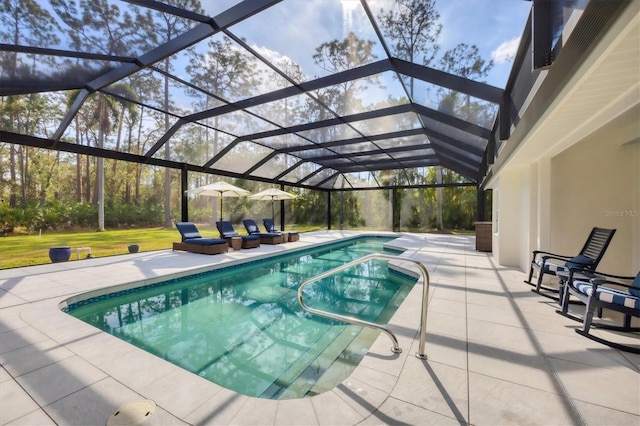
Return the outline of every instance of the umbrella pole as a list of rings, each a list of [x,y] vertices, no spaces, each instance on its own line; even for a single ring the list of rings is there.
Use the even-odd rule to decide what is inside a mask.
[[[220,219],[218,220],[222,221],[223,220],[222,216],[223,208],[223,201],[222,192],[220,195]]]
[[[275,225],[275,218],[274,201],[274,197],[272,197],[272,220],[274,223],[274,227]]]

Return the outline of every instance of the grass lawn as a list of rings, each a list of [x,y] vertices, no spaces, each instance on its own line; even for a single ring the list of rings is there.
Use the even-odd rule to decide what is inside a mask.
[[[127,254],[129,244],[138,244],[141,252],[171,248],[173,241],[178,241],[179,235],[175,229],[166,228],[146,228],[144,229],[110,230],[102,232],[88,231],[59,233],[45,232],[40,235],[23,235],[9,236],[0,238],[0,252],[7,254],[0,257],[0,269],[51,263],[48,253],[50,247],[69,246],[73,249],[70,261],[76,261],[76,247],[90,247],[94,257],[98,257]],[[88,253],[82,252],[81,259],[85,258]]]
[[[101,257],[128,254],[128,244],[139,244],[140,252],[167,249],[171,249],[173,241],[179,241],[180,236],[176,228],[149,228],[118,230],[107,230],[103,232],[87,231],[44,232],[40,235],[14,235],[0,238],[0,269],[28,266],[51,263],[48,253],[50,247],[69,246],[73,249],[70,261],[76,261],[76,247],[91,247],[92,257]],[[199,224],[198,228],[203,237],[217,238],[219,234],[214,227]],[[290,229],[301,232],[319,229],[319,227],[296,227]],[[87,252],[81,252],[80,256],[81,260],[87,257]],[[236,230],[241,234],[245,234],[244,230],[236,226]]]
[[[158,228],[151,228],[116,230],[109,230],[102,232],[90,231],[66,232],[45,232],[40,235],[14,235],[0,238],[0,269],[28,266],[51,263],[48,253],[50,247],[69,246],[73,249],[70,261],[77,261],[76,251],[77,247],[90,247],[93,257],[101,257],[128,254],[128,244],[138,244],[141,252],[167,249],[171,249],[173,241],[179,241],[179,234],[175,228]],[[199,225],[198,227],[203,237],[218,237],[218,233],[213,226]],[[322,229],[317,226],[295,226],[288,229],[300,232],[307,232]],[[438,232],[464,234],[473,234],[473,231],[435,231]],[[82,261],[88,254],[83,251],[80,255]],[[244,229],[235,227],[239,233],[244,234]],[[420,230],[409,230],[409,232],[425,232]]]

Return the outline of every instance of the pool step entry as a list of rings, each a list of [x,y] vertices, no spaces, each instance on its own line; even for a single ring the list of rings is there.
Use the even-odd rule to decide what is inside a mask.
[[[391,340],[393,345],[391,351],[398,354],[402,351],[399,346],[397,338],[393,332],[388,328],[380,324],[330,312],[310,307],[304,302],[303,291],[306,286],[315,282],[342,272],[343,271],[374,259],[406,263],[413,263],[419,270],[423,279],[423,289],[421,313],[419,351],[415,356],[421,359],[428,359],[425,351],[425,347],[427,319],[427,313],[429,294],[429,273],[425,266],[418,261],[411,259],[379,253],[373,253],[320,274],[312,278],[303,281],[298,288],[298,301],[300,305],[304,310],[313,314],[354,324],[379,330],[387,334]]]
[[[378,332],[367,328],[363,328],[355,337],[350,345],[349,351],[341,351],[331,364],[331,368],[327,368],[325,372],[319,377],[314,385],[305,395],[310,396],[329,391],[345,380],[359,363],[373,343],[378,336]],[[340,365],[344,368],[336,367]]]
[[[336,363],[342,363],[346,367],[349,363],[352,371],[353,364],[357,364],[364,352],[359,357],[347,350],[351,345],[351,350],[357,351],[361,348],[369,347],[377,333],[356,326],[348,325],[337,335],[333,330],[327,333],[302,357],[276,380],[260,397],[274,399],[287,399],[300,398],[309,394],[323,392],[334,387],[344,379],[345,374],[337,367]],[[368,343],[362,339],[363,331],[370,331]],[[323,350],[315,350],[322,347],[326,348]],[[353,344],[358,340],[357,344]]]

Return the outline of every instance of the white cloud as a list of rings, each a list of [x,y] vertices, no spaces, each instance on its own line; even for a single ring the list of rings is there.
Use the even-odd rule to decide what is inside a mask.
[[[520,38],[519,36],[503,42],[498,48],[492,51],[491,56],[496,64],[500,64],[510,62],[512,62],[514,58],[518,48],[520,42]]]

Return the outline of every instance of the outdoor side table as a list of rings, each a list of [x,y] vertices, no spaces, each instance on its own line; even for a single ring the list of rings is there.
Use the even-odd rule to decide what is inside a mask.
[[[242,245],[242,237],[238,237],[240,236],[236,237],[231,237],[230,240],[230,245],[233,250],[240,250]]]

